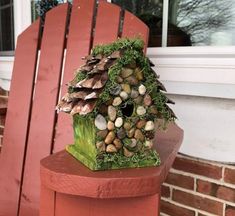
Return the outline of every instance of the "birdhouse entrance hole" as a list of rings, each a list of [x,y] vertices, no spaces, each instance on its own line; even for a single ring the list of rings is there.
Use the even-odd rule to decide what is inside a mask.
[[[134,105],[132,104],[127,104],[121,108],[122,114],[127,117],[133,116],[132,115],[134,111]]]

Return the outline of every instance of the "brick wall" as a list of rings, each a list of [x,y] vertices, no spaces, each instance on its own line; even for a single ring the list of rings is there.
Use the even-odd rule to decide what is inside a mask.
[[[6,110],[8,98],[8,92],[4,90],[0,87],[0,151],[1,149],[2,142],[4,127],[5,122]]]
[[[209,162],[204,160],[200,160],[185,156],[179,154],[175,161],[173,166],[162,188],[161,213],[162,216],[235,216],[235,166],[219,163]]]

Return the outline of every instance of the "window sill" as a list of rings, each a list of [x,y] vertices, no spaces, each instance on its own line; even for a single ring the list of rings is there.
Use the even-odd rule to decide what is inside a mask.
[[[14,58],[13,56],[0,56],[0,66],[1,64],[0,71],[0,85],[3,89],[8,90],[9,90],[10,86],[10,81],[11,79],[13,66]]]
[[[13,62],[14,60],[14,56],[0,56],[0,62],[5,62],[3,61],[8,62]]]
[[[235,66],[235,49],[234,45],[229,47],[177,47],[155,48],[148,48],[147,55],[156,65],[154,69],[160,76],[160,78],[167,88],[169,93],[174,94],[189,95],[235,99],[235,72],[234,74]]]
[[[181,56],[190,57],[224,57],[222,58],[231,57],[235,57],[235,46],[189,46],[185,47],[151,47],[147,49],[147,54],[151,56],[153,55],[153,56],[157,55],[160,57],[165,57],[163,56],[172,57],[183,57]]]

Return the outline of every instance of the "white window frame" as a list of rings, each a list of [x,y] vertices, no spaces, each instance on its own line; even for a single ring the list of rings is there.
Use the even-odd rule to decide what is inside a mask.
[[[30,0],[26,0],[18,1],[20,0],[15,0],[13,1],[14,13],[14,25],[15,41],[15,45],[17,42],[17,38],[20,33],[28,26],[31,24],[31,2]],[[3,89],[9,90],[10,86],[10,81],[11,79],[13,66],[14,56],[0,56],[0,87],[5,88]]]
[[[186,95],[210,97],[218,98],[235,99],[235,46],[221,47],[204,46],[202,47],[175,47],[153,48],[148,48],[147,54],[156,65],[155,69],[168,90],[169,93],[173,94]]]
[[[7,51],[0,51],[0,55],[4,55],[8,56],[13,55],[11,54],[15,51],[9,51],[11,50]],[[12,7],[14,3],[13,2],[9,2],[9,3],[3,6],[2,7],[0,10],[5,8]],[[1,32],[1,28],[0,30]]]
[[[167,88],[169,93],[175,94],[190,95],[213,97],[228,98],[235,99],[235,63],[234,59],[235,55],[235,46],[221,47],[203,47],[168,47],[148,48],[147,55],[155,62],[157,71]],[[31,24],[31,0],[14,0],[14,10],[15,32],[15,42],[17,37],[25,28]],[[14,57],[8,57],[0,57],[0,85],[7,89],[10,87],[10,80]],[[163,38],[167,38],[167,30],[168,8],[169,0],[164,0],[165,5],[163,11]],[[163,46],[166,46],[166,40],[162,39]],[[112,0],[108,0],[109,3]]]

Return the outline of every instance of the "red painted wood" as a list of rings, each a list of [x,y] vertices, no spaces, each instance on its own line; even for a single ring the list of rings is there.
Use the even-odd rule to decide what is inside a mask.
[[[67,91],[67,87],[65,84],[69,82],[73,78],[75,70],[84,63],[81,57],[88,55],[90,51],[91,33],[93,17],[95,2],[94,0],[82,1],[84,0],[76,0],[73,4],[70,22],[68,40],[67,45],[67,49],[65,65],[64,74],[62,85],[62,95]],[[73,143],[73,139],[72,118],[67,114],[61,113],[58,117],[57,128],[56,132],[54,148],[53,152],[56,152],[60,150],[64,149],[65,145]]]
[[[120,17],[120,7],[116,6],[117,5],[111,4],[104,1],[100,2],[98,6],[98,10],[96,20],[95,32],[93,46],[97,45],[98,44],[103,44],[112,42],[116,40],[118,36]]]
[[[11,84],[10,94],[8,104],[8,108],[4,133],[3,145],[0,156],[0,216],[16,216],[17,214],[21,182],[22,170],[26,144],[27,131],[29,118],[33,85],[35,68],[37,57],[37,53],[39,30],[39,22],[37,21],[24,31],[18,38],[17,47],[15,53],[15,59]]]
[[[41,192],[40,209],[40,215],[45,216],[55,216],[55,192],[47,188],[42,185],[41,188]]]
[[[51,146],[53,139],[55,115],[55,107],[57,102],[58,90],[63,59],[65,34],[68,8],[68,4],[64,4],[59,6],[47,14],[44,29],[41,47],[41,52],[39,66],[32,110],[31,121],[29,133],[26,159],[25,164],[24,177],[21,196],[20,211],[19,215],[26,216],[38,215],[39,203],[40,180],[39,175],[39,163],[40,159],[50,154],[51,150]]]
[[[129,12],[127,11],[125,11],[123,27],[122,37],[127,37],[131,38],[140,37],[144,40],[145,44],[145,53],[147,48],[149,33],[149,28],[139,19],[135,16]]]
[[[157,195],[148,196],[131,198],[107,199],[98,199],[75,196],[57,193],[56,198],[56,204],[55,208],[56,216],[115,216],[131,216],[129,215],[138,216],[157,216],[159,207],[159,196]]]
[[[87,197],[100,198],[108,198],[133,197],[149,195],[160,193],[160,188],[176,156],[178,150],[182,142],[183,136],[183,132],[178,126],[171,124],[167,132],[158,132],[157,135],[155,145],[161,157],[162,163],[159,167],[154,167],[146,168],[103,171],[93,172],[88,169],[66,152],[64,151],[57,153],[46,158],[41,161],[41,180],[43,185],[56,191],[62,193]]]

